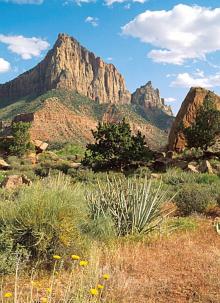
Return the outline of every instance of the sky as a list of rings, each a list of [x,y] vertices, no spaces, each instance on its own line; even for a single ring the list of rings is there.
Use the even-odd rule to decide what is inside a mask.
[[[44,58],[47,52],[54,44],[59,33],[66,33],[74,37],[83,45],[105,61],[114,64],[124,77],[128,88],[132,93],[137,88],[151,80],[155,88],[159,88],[161,95],[176,113],[191,86],[202,86],[220,94],[220,0],[184,0],[180,1],[172,0],[0,0],[0,83],[4,83],[14,78],[25,71],[33,67]]]

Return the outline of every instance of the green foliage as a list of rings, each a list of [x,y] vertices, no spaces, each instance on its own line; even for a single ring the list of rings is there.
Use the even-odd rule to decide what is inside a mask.
[[[24,155],[27,151],[31,149],[30,136],[29,131],[31,124],[26,122],[19,122],[15,123],[12,123],[12,133],[13,139],[9,146],[9,149],[10,153],[15,155],[20,156]]]
[[[131,135],[131,130],[129,124],[124,121],[117,123],[102,123],[104,124],[99,123],[97,130],[92,132],[95,140],[95,144],[87,144],[87,150],[83,163],[84,164],[94,168],[106,168],[110,169],[117,168],[123,168],[135,161],[148,160],[150,157],[150,152],[145,142],[145,138],[140,132],[135,136]]]
[[[163,191],[160,186],[156,189],[152,187],[151,181],[136,179],[137,178],[129,179],[124,179],[116,178],[111,181],[108,178],[104,184],[98,183],[98,189],[87,195],[88,204],[93,221],[102,218],[111,218],[114,223],[117,234],[120,236],[139,233],[140,234],[148,233],[156,229],[161,223],[167,214],[167,210],[162,211],[161,207],[166,200],[166,192]]]
[[[186,172],[181,170],[181,169],[176,168],[172,168],[168,170],[162,177],[163,182],[170,185],[175,185],[175,186],[187,183],[194,183],[196,178],[196,175],[190,172]]]
[[[55,178],[50,178],[37,182],[32,186],[21,189],[14,199],[10,199],[6,201],[1,202],[0,207],[0,230],[4,230],[7,225],[9,233],[9,239],[13,244],[13,248],[21,247],[25,249],[31,258],[43,262],[51,260],[52,254],[67,254],[73,251],[77,253],[82,251],[85,247],[85,243],[82,236],[80,228],[86,221],[86,206],[84,202],[83,192],[80,187],[71,185],[71,180],[63,175],[60,175]],[[8,241],[7,236],[5,241]]]
[[[198,228],[198,224],[197,222],[194,218],[190,217],[180,217],[178,218],[169,218],[167,222],[167,229],[170,231],[191,231],[196,230],[197,226]]]
[[[194,183],[196,184],[187,184],[183,185],[178,193],[175,198],[176,203],[181,215],[186,216],[190,215],[193,213],[204,213],[206,209],[210,204],[214,202],[214,200],[211,194],[209,189],[205,186],[198,184]]]
[[[203,105],[198,111],[196,118],[194,122],[190,127],[184,128],[183,127],[183,132],[187,140],[188,147],[192,147],[205,149],[213,143],[216,136],[219,132],[220,126],[220,113],[219,109],[218,111],[214,102],[211,98],[207,97]]]

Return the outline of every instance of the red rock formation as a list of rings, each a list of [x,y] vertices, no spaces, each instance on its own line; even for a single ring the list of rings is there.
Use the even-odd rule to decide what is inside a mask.
[[[182,131],[181,130],[181,124],[185,127],[189,127],[194,121],[196,117],[198,110],[201,106],[206,98],[209,97],[214,100],[218,109],[220,110],[220,97],[212,92],[203,88],[197,87],[193,87],[195,88],[191,88],[184,101],[183,102],[174,122],[169,135],[169,142],[168,146],[169,150],[182,151],[187,146],[186,140]]]

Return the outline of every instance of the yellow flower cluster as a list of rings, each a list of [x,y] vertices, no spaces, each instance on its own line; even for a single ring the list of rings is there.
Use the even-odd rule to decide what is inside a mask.
[[[10,292],[8,292],[4,294],[4,297],[6,298],[10,298],[14,295]]]

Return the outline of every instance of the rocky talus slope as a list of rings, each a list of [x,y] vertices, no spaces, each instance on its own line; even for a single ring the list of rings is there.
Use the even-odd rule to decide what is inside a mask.
[[[169,145],[168,143],[169,150],[181,151],[187,146],[186,140],[182,131],[181,130],[182,126],[189,127],[194,121],[196,117],[199,108],[200,108],[207,97],[215,101],[217,107],[220,111],[220,96],[217,95],[210,91],[200,87],[194,87],[190,89],[190,90],[182,104],[180,109],[172,126],[169,136]]]

